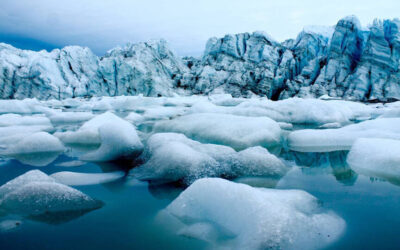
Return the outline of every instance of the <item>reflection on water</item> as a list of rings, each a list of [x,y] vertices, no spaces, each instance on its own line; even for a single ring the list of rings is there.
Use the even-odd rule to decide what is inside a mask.
[[[336,180],[346,185],[353,185],[356,181],[358,176],[349,166],[346,161],[348,151],[344,151],[322,152],[324,153],[319,152],[315,153],[309,152],[305,152],[285,151],[282,155],[285,159],[290,161],[294,161],[297,166],[310,167],[314,168],[325,169],[325,171],[330,171]]]
[[[26,218],[31,220],[49,224],[53,225],[62,224],[71,221],[80,217],[84,215],[89,212],[94,211],[92,210],[78,210],[80,211],[76,211],[56,212],[47,212],[42,214],[36,215],[31,215],[26,217]],[[101,207],[97,208],[98,209]]]
[[[58,152],[47,152],[45,153],[40,153],[22,154],[12,155],[12,157],[16,159],[22,163],[25,164],[37,167],[42,167],[50,164],[62,153]]]

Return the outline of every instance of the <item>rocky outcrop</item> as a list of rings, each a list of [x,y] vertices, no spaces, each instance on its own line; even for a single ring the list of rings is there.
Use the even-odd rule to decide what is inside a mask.
[[[123,95],[169,96],[175,94],[194,94],[229,93],[235,96],[261,95],[276,100],[295,96],[302,97],[316,97],[327,95],[334,97],[364,101],[384,101],[400,99],[400,20],[375,21],[368,29],[363,29],[356,17],[351,16],[340,20],[335,27],[324,29],[314,27],[305,29],[294,39],[279,43],[264,33],[260,32],[227,35],[222,38],[212,38],[208,41],[204,54],[201,58],[179,58],[169,49],[165,41],[159,41],[135,44],[129,44],[123,48],[117,48],[107,52],[105,56],[98,58],[87,48],[72,46],[50,52],[37,52],[20,50],[5,44],[0,44],[0,98],[13,98],[36,97],[42,99],[110,95],[108,96]]]

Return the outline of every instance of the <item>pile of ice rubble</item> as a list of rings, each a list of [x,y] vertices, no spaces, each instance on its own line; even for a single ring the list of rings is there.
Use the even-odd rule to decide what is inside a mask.
[[[5,159],[14,158],[24,163],[38,167],[48,165],[62,153],[82,161],[116,161],[125,160],[136,167],[129,172],[132,177],[156,183],[172,182],[190,186],[164,210],[182,222],[183,226],[180,232],[185,235],[202,239],[217,244],[236,246],[236,248],[298,247],[317,248],[332,242],[344,232],[345,222],[332,212],[323,211],[316,198],[303,191],[256,188],[217,178],[234,179],[250,177],[282,177],[289,171],[292,164],[281,157],[281,152],[319,152],[350,151],[347,158],[348,165],[358,173],[387,179],[394,182],[400,179],[400,103],[378,104],[367,104],[337,100],[293,98],[275,102],[264,98],[233,98],[229,95],[208,96],[162,97],[156,98],[139,96],[39,101],[34,99],[16,100],[0,100],[0,156]],[[42,212],[57,212],[67,210],[90,210],[100,207],[101,203],[66,185],[89,185],[115,180],[124,176],[123,172],[100,174],[90,174],[71,172],[58,172],[49,177],[39,171],[31,171],[0,187],[0,207],[10,212],[27,215],[36,215]]]

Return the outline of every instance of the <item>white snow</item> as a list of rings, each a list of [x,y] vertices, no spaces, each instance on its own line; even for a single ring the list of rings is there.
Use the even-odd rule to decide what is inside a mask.
[[[400,140],[373,138],[361,138],[356,140],[351,149],[347,157],[347,162],[354,171],[370,176],[384,178],[400,182]]]
[[[331,212],[322,210],[318,203],[316,198],[304,191],[298,190],[282,190],[259,188],[254,188],[244,184],[240,184],[217,178],[204,178],[195,182],[184,191],[165,210],[179,219],[185,225],[179,232],[180,234],[209,241],[214,244],[212,248],[243,249],[315,249],[325,247],[339,238],[344,231],[345,227],[345,221]]]

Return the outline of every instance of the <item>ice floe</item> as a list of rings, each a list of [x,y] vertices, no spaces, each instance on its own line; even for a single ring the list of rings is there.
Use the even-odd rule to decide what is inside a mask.
[[[16,135],[8,137],[0,141],[3,145],[3,150],[0,150],[0,155],[16,158],[23,163],[35,166],[43,166],[47,165],[56,159],[59,154],[63,152],[65,148],[58,138],[46,132],[38,132],[33,134],[21,135]],[[3,143],[7,142],[6,144]]]
[[[336,129],[309,129],[294,131],[288,135],[288,145],[291,150],[303,152],[324,152],[344,150],[349,150],[356,139],[365,137],[372,138],[385,138],[400,139],[400,118],[379,118],[381,119],[370,120],[350,125]]]
[[[88,211],[102,207],[102,202],[93,199],[81,192],[65,185],[59,183],[39,170],[32,170],[8,182],[0,187],[0,208],[8,213],[32,216],[38,216],[44,214],[51,214],[67,212]]]
[[[281,176],[285,174],[288,169],[284,163],[275,156],[269,153],[267,149],[260,147],[252,147],[242,151],[238,152],[227,146],[211,144],[203,144],[189,139],[182,134],[172,133],[159,133],[151,136],[148,141],[142,157],[145,162],[142,166],[133,170],[133,175],[139,176],[140,179],[153,180],[161,182],[169,182],[182,181],[189,184],[195,180],[204,177],[223,176],[227,177],[248,176]]]
[[[50,177],[54,178],[57,182],[67,185],[71,186],[90,185],[106,183],[110,182],[115,181],[121,178],[125,175],[125,173],[121,171],[112,172],[108,173],[80,173],[76,172],[62,171],[63,172],[58,172],[50,175]]]
[[[376,138],[361,138],[356,140],[351,149],[347,157],[347,162],[354,171],[368,176],[384,178],[399,184],[400,182],[400,140]]]
[[[101,146],[97,150],[90,152],[86,154],[81,157],[82,160],[91,161],[98,161],[100,162],[116,160],[126,157],[133,157],[139,156],[143,149],[143,145],[138,135],[134,126],[128,122],[119,118],[108,122],[99,127],[98,130],[101,140]]]
[[[216,247],[225,247],[229,249],[314,249],[325,247],[339,238],[345,230],[346,225],[344,220],[332,212],[323,210],[315,197],[302,190],[282,190],[259,188],[254,188],[244,184],[240,184],[217,178],[205,178],[196,181],[184,191],[166,208],[166,212],[179,219],[184,224],[179,234],[200,239],[211,242]]]
[[[280,144],[281,138],[281,130],[277,122],[267,117],[248,117],[224,114],[202,113],[199,114],[194,114],[181,116],[171,120],[157,122],[154,126],[154,130],[157,132],[170,132],[183,133],[188,137],[204,143],[210,143],[230,146],[238,151],[250,147],[255,146],[272,147]]]

